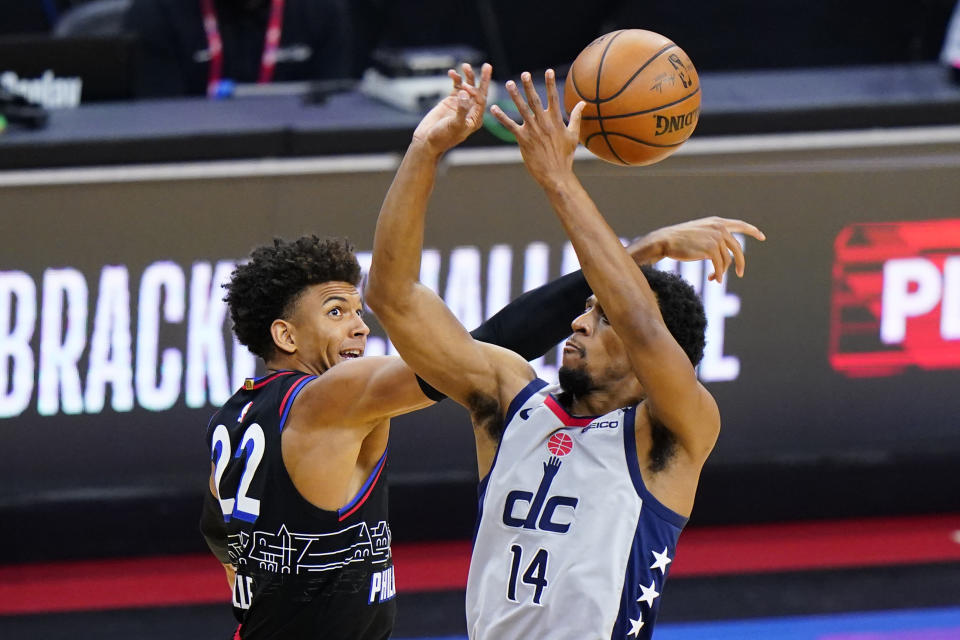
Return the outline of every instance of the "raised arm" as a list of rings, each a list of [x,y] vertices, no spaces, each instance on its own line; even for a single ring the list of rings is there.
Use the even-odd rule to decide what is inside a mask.
[[[648,411],[673,432],[682,448],[702,462],[714,444],[719,427],[719,414],[714,400],[698,382],[691,362],[665,326],[654,295],[643,275],[602,216],[573,172],[573,153],[577,145],[582,103],[571,112],[569,127],[564,125],[554,74],[548,70],[546,77],[548,104],[545,110],[527,72],[522,77],[527,99],[522,98],[515,83],[508,83],[507,88],[525,122],[517,125],[495,106],[492,112],[517,138],[528,170],[545,191],[577,254],[587,280],[604,309],[611,325],[624,344],[634,372],[646,391]],[[730,261],[720,255],[720,266],[724,270]]]
[[[477,413],[501,413],[503,400],[517,384],[520,388],[535,375],[522,358],[507,350],[475,341],[435,293],[419,282],[425,213],[435,180],[438,162],[443,153],[460,142],[481,125],[491,71],[490,65],[483,65],[478,84],[469,65],[464,65],[464,77],[451,71],[454,84],[453,92],[428,114],[417,128],[412,141],[384,201],[377,224],[372,262],[365,297],[404,360],[432,386]],[[504,381],[509,390],[501,393]]]

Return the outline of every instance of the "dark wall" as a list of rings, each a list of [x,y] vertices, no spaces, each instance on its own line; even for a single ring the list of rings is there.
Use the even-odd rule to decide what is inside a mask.
[[[936,60],[955,0],[919,0],[910,3],[891,0],[779,0],[768,2],[754,0],[666,2],[662,1],[620,0],[540,2],[508,0],[478,0],[456,4],[434,0],[403,0],[396,2],[365,0],[356,5],[358,22],[369,43],[389,46],[468,43],[487,53],[501,78],[524,71],[567,66],[594,37],[618,28],[642,28],[665,34],[686,50],[700,70],[725,70],[888,63]]]

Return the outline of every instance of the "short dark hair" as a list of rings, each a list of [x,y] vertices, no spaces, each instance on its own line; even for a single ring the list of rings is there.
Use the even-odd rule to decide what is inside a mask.
[[[703,357],[705,342],[706,317],[702,302],[691,285],[676,273],[661,271],[649,266],[642,266],[641,269],[657,298],[660,311],[668,330],[684,351],[694,366],[698,365]]]
[[[308,286],[329,282],[340,281],[358,285],[361,278],[361,269],[354,252],[354,246],[344,238],[321,238],[309,234],[291,242],[275,238],[273,244],[257,247],[251,252],[249,261],[237,266],[228,283],[223,285],[227,292],[224,300],[229,308],[235,334],[238,340],[259,357],[268,360],[276,351],[270,329],[273,320],[290,317],[300,296]]]

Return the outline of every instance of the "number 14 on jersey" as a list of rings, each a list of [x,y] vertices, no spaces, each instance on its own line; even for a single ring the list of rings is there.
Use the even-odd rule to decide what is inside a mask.
[[[517,592],[518,580],[534,588],[532,602],[540,606],[544,590],[549,585],[546,576],[549,556],[548,551],[540,547],[521,574],[521,567],[524,563],[523,550],[520,545],[515,544],[510,547],[512,557],[510,573],[507,588],[507,598],[514,602],[518,602]]]

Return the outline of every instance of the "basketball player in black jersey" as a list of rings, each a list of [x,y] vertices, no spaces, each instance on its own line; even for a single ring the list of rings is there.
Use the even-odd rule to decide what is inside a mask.
[[[246,383],[211,419],[206,434],[211,457],[210,483],[201,526],[210,547],[224,565],[231,584],[239,638],[299,638],[378,639],[388,637],[393,623],[396,593],[386,512],[386,465],[389,418],[426,406],[442,397],[420,381],[400,358],[362,357],[368,332],[359,291],[360,268],[348,242],[311,236],[258,248],[233,274],[226,295],[237,339],[263,360],[269,373]],[[523,295],[472,333],[476,339],[497,344],[533,359],[564,338],[590,290],[579,272]],[[716,247],[716,222],[698,221],[655,231],[631,245],[633,259],[646,264],[664,257],[708,257]],[[451,148],[480,124],[486,91],[463,102],[458,91],[461,81],[457,75],[452,94],[424,119],[417,131]],[[457,105],[452,113],[446,106],[452,100]]]

